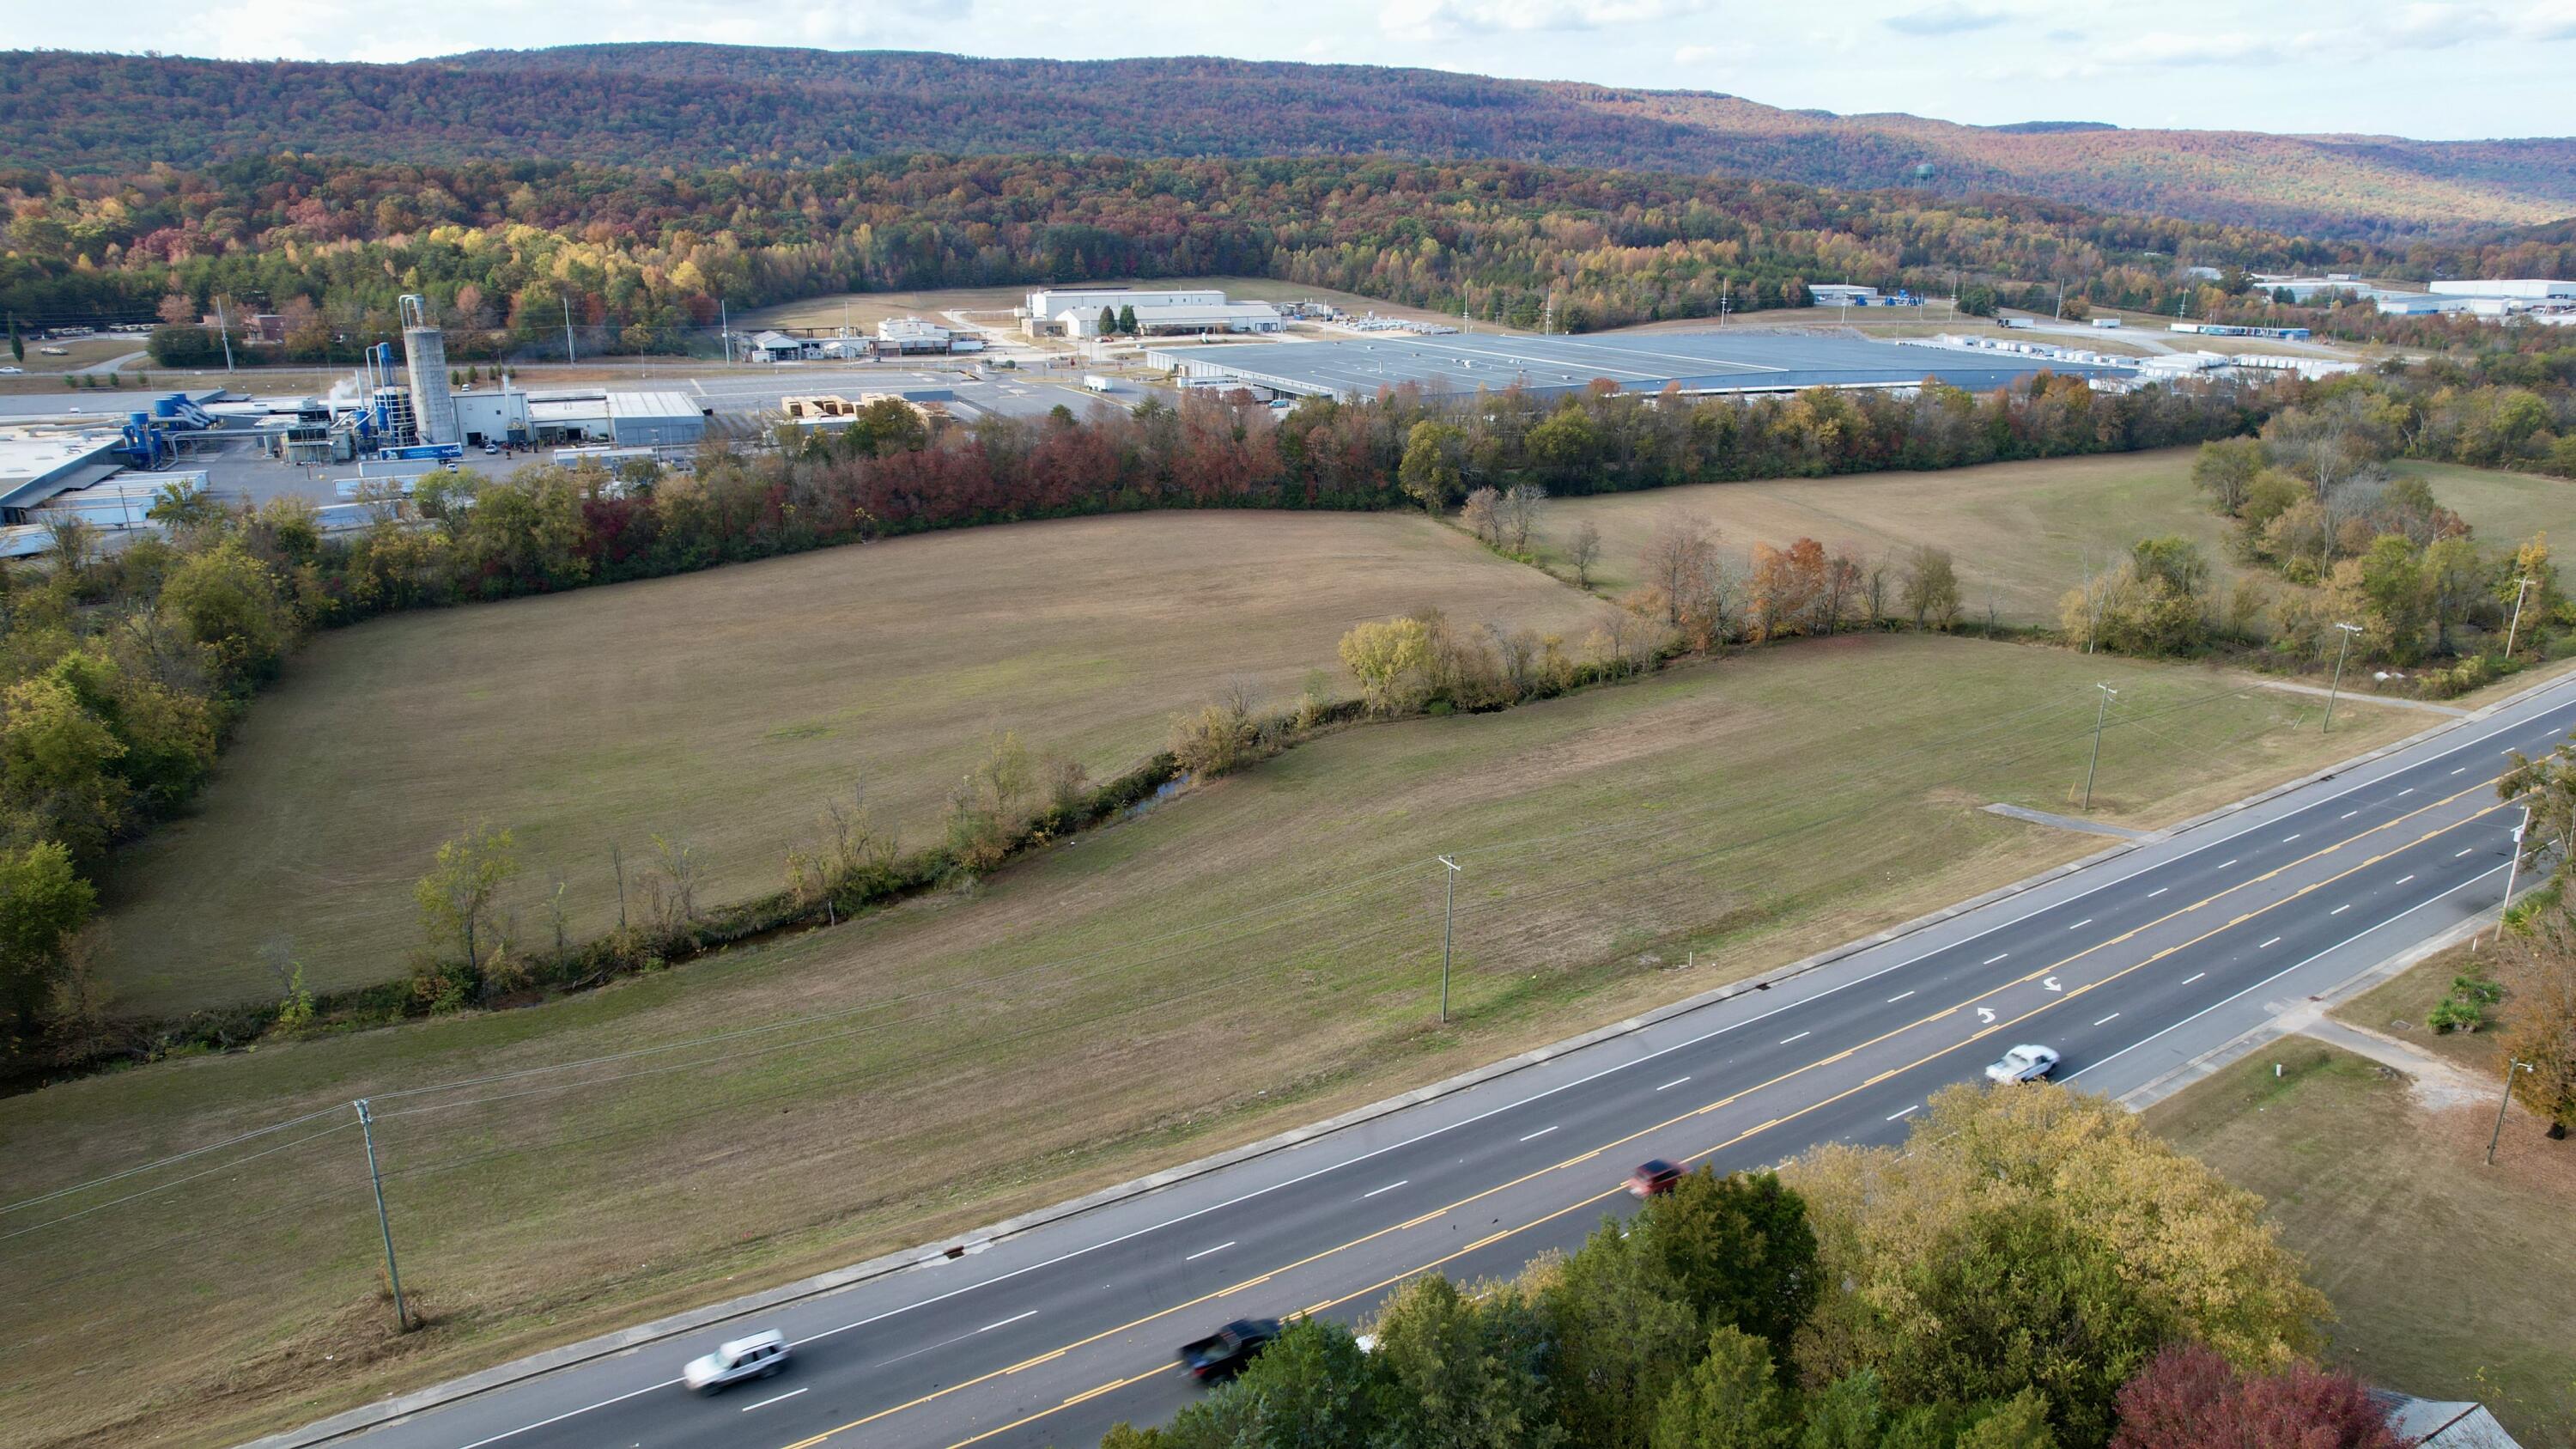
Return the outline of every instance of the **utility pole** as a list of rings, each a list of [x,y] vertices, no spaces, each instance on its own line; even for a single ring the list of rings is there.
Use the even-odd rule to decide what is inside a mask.
[[[577,361],[572,324],[569,317],[569,307],[568,298],[559,298],[562,304],[568,363]]]
[[[2321,726],[2321,734],[2330,731],[2332,713],[2339,691],[2340,678],[2352,637],[2362,631],[2359,626],[2339,621],[2335,627],[2344,632],[2330,691],[2328,703]]]
[[[1449,1019],[1449,1009],[1454,911],[1454,895],[1456,876],[1463,869],[1451,856],[1443,854],[1437,858],[1447,869],[1444,923],[1443,963],[1440,1010],[1440,1021],[1445,1026]]]
[[[2509,631],[2506,655],[2510,658],[2518,631],[2519,618],[2522,611],[2525,594],[2531,580],[2527,575],[2517,580],[2517,593],[2515,607]]]
[[[2504,1078],[2504,1087],[2485,1159],[2487,1165],[2492,1166],[2497,1144],[2500,1139],[2501,1127],[2509,1104],[2513,1073],[2517,1070],[2527,1072],[2535,1070],[2533,1064],[2510,1058]]]
[[[214,299],[218,310],[219,328],[226,360],[226,369],[228,374],[234,371],[234,361],[229,342],[228,321],[222,298],[218,296]]]
[[[724,357],[724,361],[729,365],[733,359],[730,346],[729,313],[726,301],[720,298],[720,327]]]
[[[2089,812],[2098,762],[2102,731],[2107,712],[2107,706],[2118,692],[2106,684],[2096,684],[2101,693],[2097,711],[2097,721],[2087,775],[2084,796],[2084,810]]]
[[[368,1098],[353,1101],[365,1141],[371,1179],[392,1291],[397,1312],[398,1331],[408,1331],[410,1326],[401,1286],[382,1189],[380,1173],[372,1136],[372,1120]]]
[[[2518,876],[2524,841],[2529,828],[2531,808],[2527,803],[2523,808],[2522,820],[2513,833],[2513,852],[2509,868],[2508,883],[2499,906],[2498,935],[2504,930]],[[2478,941],[2473,936],[2472,953],[2476,952]]]

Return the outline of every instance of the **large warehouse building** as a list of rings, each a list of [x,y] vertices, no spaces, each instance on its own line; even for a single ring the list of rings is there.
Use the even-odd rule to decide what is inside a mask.
[[[1186,382],[1234,383],[1280,395],[1364,398],[1409,382],[1435,397],[1516,386],[1540,395],[1577,392],[1604,378],[1629,391],[1658,392],[1671,383],[1692,394],[1740,394],[1793,391],[1816,386],[1897,389],[1916,387],[1927,375],[1972,391],[2007,385],[2043,370],[2072,375],[2119,374],[2108,366],[2006,356],[1948,355],[1859,338],[1715,330],[1575,337],[1454,334],[1427,336],[1380,334],[1364,340],[1148,348],[1146,363],[1170,369]]]
[[[1275,333],[1285,328],[1281,314],[1267,302],[1231,302],[1220,289],[1156,290],[1125,288],[1058,288],[1028,293],[1024,307],[1023,330],[1030,336],[1096,337],[1101,313],[1131,312],[1138,332],[1144,335],[1226,332],[1241,333]]]

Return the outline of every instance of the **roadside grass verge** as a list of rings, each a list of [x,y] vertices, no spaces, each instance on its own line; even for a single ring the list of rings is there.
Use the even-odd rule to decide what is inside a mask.
[[[2214,596],[2221,600],[2246,568],[2234,558],[2229,522],[2210,510],[2190,479],[2196,449],[2178,449],[2006,463],[1948,470],[1707,484],[1553,501],[1541,531],[1542,559],[1554,573],[1572,577],[1562,555],[1566,539],[1586,519],[1601,531],[1603,548],[1594,584],[1614,596],[1637,587],[1639,554],[1662,516],[1678,511],[1704,518],[1722,530],[1725,549],[1739,558],[1757,541],[1783,546],[1802,535],[1867,561],[1929,544],[1951,552],[1960,575],[1963,630],[1980,625],[1990,600],[2003,624],[2056,626],[2059,598],[2082,583],[2087,561],[2099,573],[2145,536],[2179,535],[2198,543],[2212,564]],[[2488,550],[2505,548],[2542,529],[2566,539],[2576,527],[2576,488],[2560,480],[2450,465],[2403,462],[2394,471],[2424,477],[2440,502],[2464,515]]]
[[[2103,847],[2104,841],[1987,815],[1986,801],[2071,809],[2089,750],[2097,680],[2123,690],[2103,747],[2097,813],[2135,826],[2168,823],[2420,728],[2419,715],[2360,706],[2331,737],[2317,734],[2317,700],[2246,688],[2218,672],[1955,639],[1851,636],[1759,652],[1503,712],[1344,730],[1015,865],[978,886],[546,1005],[151,1064],[0,1102],[0,1139],[17,1201],[306,1112],[327,1114],[237,1147],[10,1212],[0,1238],[0,1445],[225,1443],[546,1345],[968,1228],[1315,1118],[1729,981]],[[405,1278],[433,1325],[394,1341],[360,1144],[346,1101],[373,1096]],[[1461,858],[1454,1027],[1436,1030],[1442,850]]]
[[[392,617],[313,638],[248,715],[216,778],[192,808],[116,859],[106,877],[104,969],[120,1012],[165,1016],[208,1004],[284,995],[272,961],[292,958],[317,990],[397,979],[421,937],[411,890],[439,844],[479,821],[515,831],[522,871],[500,907],[521,943],[553,945],[546,898],[560,875],[571,938],[612,929],[621,915],[611,845],[623,851],[627,914],[641,921],[655,833],[693,847],[702,906],[776,889],[790,848],[818,845],[824,804],[864,786],[866,807],[914,846],[936,839],[947,793],[1003,730],[1109,779],[1164,746],[1169,718],[1240,682],[1258,705],[1281,709],[1322,669],[1335,696],[1351,692],[1334,646],[1352,624],[1434,606],[1470,629],[1487,622],[1563,635],[1573,652],[1607,609],[1416,515],[1241,512],[1130,515],[959,530],[565,594]]]
[[[2576,1344],[2568,1306],[2576,1301],[2576,1262],[2564,1245],[2576,1188],[2576,1151],[2545,1139],[2542,1122],[2519,1110],[2508,1118],[2496,1168],[2482,1165],[2493,1106],[2427,1111],[2416,1104],[2402,1075],[2339,1049],[2294,1036],[2182,1092],[2145,1113],[2150,1127],[2268,1202],[2270,1217],[2337,1309],[2330,1358],[2371,1382],[2428,1398],[2483,1400],[2525,1445],[2565,1443],[2576,1429]]]
[[[2465,944],[2441,951],[2367,992],[2331,1008],[2329,1014],[2345,1023],[2397,1038],[2473,1072],[2489,1072],[2497,1069],[2496,1024],[2477,1031],[2438,1032],[2426,1024],[2436,1005],[2448,994],[2455,975],[2480,970],[2482,961],[2493,956],[2494,945],[2487,941],[2484,958],[2471,952]]]

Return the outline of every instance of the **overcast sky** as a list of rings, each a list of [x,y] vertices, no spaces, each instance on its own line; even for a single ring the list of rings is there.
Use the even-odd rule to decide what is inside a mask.
[[[2133,126],[2388,133],[2437,138],[2576,134],[2576,0],[2130,0],[2117,4],[2035,0],[1917,0],[1807,5],[1768,0],[1324,0],[1254,5],[1182,0],[881,0],[801,6],[770,0],[454,0],[117,0],[88,6],[0,0],[0,44],[78,49],[158,49],[192,55],[398,61],[468,49],[611,41],[678,40],[1082,59],[1187,54],[1436,67],[1508,76],[1723,91],[1774,105],[1842,111],[1904,111],[1972,123],[2084,119]]]

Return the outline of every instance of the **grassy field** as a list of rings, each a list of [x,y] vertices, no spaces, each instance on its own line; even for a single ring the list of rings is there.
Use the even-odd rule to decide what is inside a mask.
[[[2229,522],[2208,509],[2189,479],[2194,449],[1999,464],[1945,471],[1713,484],[1559,500],[1551,505],[1543,535],[1547,557],[1560,574],[1569,572],[1555,554],[1574,528],[1588,518],[1602,531],[1603,561],[1594,574],[1597,585],[1615,594],[1636,586],[1639,554],[1659,521],[1670,512],[1691,513],[1716,525],[1739,561],[1755,541],[1784,545],[1802,534],[1869,559],[1927,544],[1949,549],[1960,572],[1964,610],[1971,623],[1981,619],[1990,600],[2005,623],[2056,623],[2058,598],[2081,583],[2088,558],[2097,571],[2141,537],[2176,533],[2198,542],[2211,560],[2221,596],[2241,567],[2232,559]],[[2488,548],[2499,549],[2544,528],[2561,535],[2576,527],[2576,485],[2537,476],[2407,462],[2398,471],[2427,477],[2438,499],[2466,516]]]
[[[367,1093],[376,1098],[406,1276],[439,1325],[389,1347],[364,1176],[345,1110],[216,1156],[45,1204],[45,1217],[142,1192],[140,1200],[0,1244],[0,1300],[13,1308],[0,1355],[0,1445],[214,1443],[685,1303],[925,1240],[1324,1114],[1744,975],[2101,847],[2101,840],[1988,815],[1987,800],[2067,809],[2082,779],[2097,679],[2124,691],[2101,758],[2101,813],[2137,825],[2167,822],[2416,729],[2419,717],[2365,706],[2321,738],[2312,700],[2247,690],[2211,673],[1949,638],[1846,637],[1762,652],[1506,712],[1349,728],[1002,872],[979,887],[544,1006],[157,1065],[0,1102],[0,1140],[17,1198]],[[1459,854],[1457,1026],[1436,1032],[1441,850]],[[418,1088],[611,1055],[620,1059],[451,1092]],[[71,1370],[112,1368],[113,1392]]]
[[[2287,1244],[2308,1258],[2311,1278],[2336,1306],[2331,1358],[2374,1383],[2430,1398],[2483,1400],[2526,1445],[2566,1444],[2576,1432],[2576,1342],[2568,1306],[2576,1301],[2576,1259],[2566,1251],[2566,1228],[2576,1204],[2576,1146],[2546,1141],[2539,1121],[2519,1112],[2508,1120],[2495,1168],[2482,1164],[2493,1105],[2421,1106],[2403,1078],[2336,1048],[2295,1036],[2149,1110],[2148,1124],[2240,1185],[2264,1196]]]
[[[560,872],[575,934],[615,924],[618,908],[610,845],[623,849],[634,910],[653,832],[693,843],[708,905],[776,887],[788,849],[817,843],[822,805],[864,784],[870,805],[917,844],[934,838],[948,790],[1005,729],[1108,778],[1163,746],[1169,718],[1241,680],[1258,701],[1282,708],[1319,668],[1344,690],[1334,644],[1353,623],[1435,605],[1467,625],[1492,620],[1563,633],[1576,649],[1603,606],[1415,515],[1159,513],[955,531],[614,587],[381,620],[315,638],[250,713],[215,782],[192,811],[122,857],[109,879],[110,973],[123,1009],[155,1012],[278,990],[266,959],[289,949],[317,988],[393,978],[420,937],[409,892],[439,843],[476,820],[515,830],[524,868],[510,903],[522,940],[550,932],[541,899]]]

